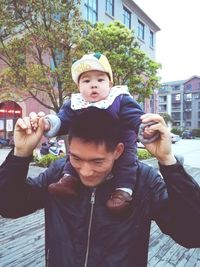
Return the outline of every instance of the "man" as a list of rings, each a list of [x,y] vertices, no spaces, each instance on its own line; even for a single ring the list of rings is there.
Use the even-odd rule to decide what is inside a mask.
[[[152,121],[156,122],[151,129],[160,133],[160,139],[145,146],[158,159],[163,179],[156,170],[142,163],[139,163],[135,193],[130,209],[122,216],[117,216],[110,213],[105,204],[114,186],[112,171],[115,161],[123,152],[124,145],[120,141],[120,129],[117,121],[110,117],[104,111],[93,108],[76,117],[69,131],[69,158],[80,179],[77,196],[73,198],[62,198],[48,193],[48,185],[59,180],[62,175],[65,159],[59,160],[34,179],[26,178],[29,164],[33,150],[43,135],[44,126],[43,119],[39,119],[39,126],[36,131],[32,131],[29,118],[19,119],[16,124],[14,133],[15,145],[14,151],[10,153],[0,168],[0,214],[5,217],[14,218],[28,214],[40,208],[45,208],[46,258],[47,266],[60,267],[64,266],[77,267],[142,267],[147,265],[148,245],[151,220],[155,220],[163,232],[169,235],[180,244],[187,247],[200,247],[200,189],[197,183],[189,176],[181,165],[172,154],[170,137],[163,119],[159,115],[143,116],[142,119],[144,123]]]

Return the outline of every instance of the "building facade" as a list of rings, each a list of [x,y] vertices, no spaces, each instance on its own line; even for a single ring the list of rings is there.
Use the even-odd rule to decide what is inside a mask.
[[[130,0],[82,0],[81,3],[81,8],[84,19],[94,23],[98,21],[101,21],[107,24],[113,21],[113,20],[117,20],[126,25],[130,29],[134,29],[134,34],[138,41],[140,45],[141,50],[147,53],[149,57],[155,60],[156,44],[156,34],[160,29],[156,24],[134,1]]]
[[[173,121],[172,126],[181,129],[181,130],[186,129],[196,129],[200,128],[200,76],[194,76],[186,80],[177,81],[164,83],[160,89],[158,90],[156,95],[157,101],[157,113],[167,113],[172,117]]]
[[[100,21],[106,23],[106,24],[114,20],[118,20],[126,25],[130,29],[134,29],[134,34],[137,39],[141,49],[152,59],[155,60],[156,50],[156,34],[160,29],[152,20],[134,1],[130,0],[82,0],[80,8],[83,18],[93,23]],[[27,115],[32,111],[38,112],[39,111],[43,111],[47,113],[51,112],[48,110],[33,99],[29,97],[25,100],[21,102],[17,103],[11,101],[5,102],[0,102],[0,137],[8,138],[12,135],[15,123],[18,117],[22,117]],[[150,111],[150,105],[148,100],[145,103],[144,109],[148,112]],[[2,62],[0,62],[0,72],[6,65]],[[50,58],[49,63],[50,65]]]

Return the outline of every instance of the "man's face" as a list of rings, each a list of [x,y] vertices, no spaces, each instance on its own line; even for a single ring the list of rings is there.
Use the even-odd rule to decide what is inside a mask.
[[[86,143],[82,139],[78,138],[72,138],[71,142],[69,146],[70,156],[70,161],[72,165],[75,169],[79,175],[81,182],[86,186],[91,187],[95,187],[104,181],[107,176],[111,171],[115,161],[123,152],[124,147],[122,143],[118,144],[113,152],[108,152],[106,149],[105,144]]]

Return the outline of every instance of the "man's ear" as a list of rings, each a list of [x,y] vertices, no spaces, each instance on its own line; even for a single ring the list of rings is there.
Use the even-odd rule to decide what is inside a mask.
[[[118,143],[116,147],[114,152],[115,156],[115,160],[119,158],[123,152],[124,150],[124,144],[122,143]]]

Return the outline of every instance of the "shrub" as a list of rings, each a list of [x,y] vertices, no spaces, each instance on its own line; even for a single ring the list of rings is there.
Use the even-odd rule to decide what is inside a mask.
[[[173,133],[180,136],[182,135],[182,133],[181,129],[177,128],[172,128],[171,131]]]
[[[42,157],[38,157],[36,154],[34,157],[34,161],[37,166],[44,167],[49,167],[50,164],[54,161],[65,156],[66,155],[57,156],[50,154],[46,154],[48,155],[43,155]],[[145,149],[140,149],[139,147],[138,152],[138,156],[139,160],[143,160],[147,159],[152,158],[152,155]]]
[[[36,165],[42,167],[49,167],[50,164],[54,161],[62,157],[64,157],[64,155],[58,156],[57,156],[50,154],[46,154],[48,155],[44,155],[41,157],[40,158],[36,157],[34,159]]]
[[[200,129],[199,128],[197,129],[193,129],[192,132],[194,136],[199,137],[200,137]]]
[[[139,160],[142,160],[152,158],[152,156],[146,149],[142,149],[138,148],[138,156]]]

